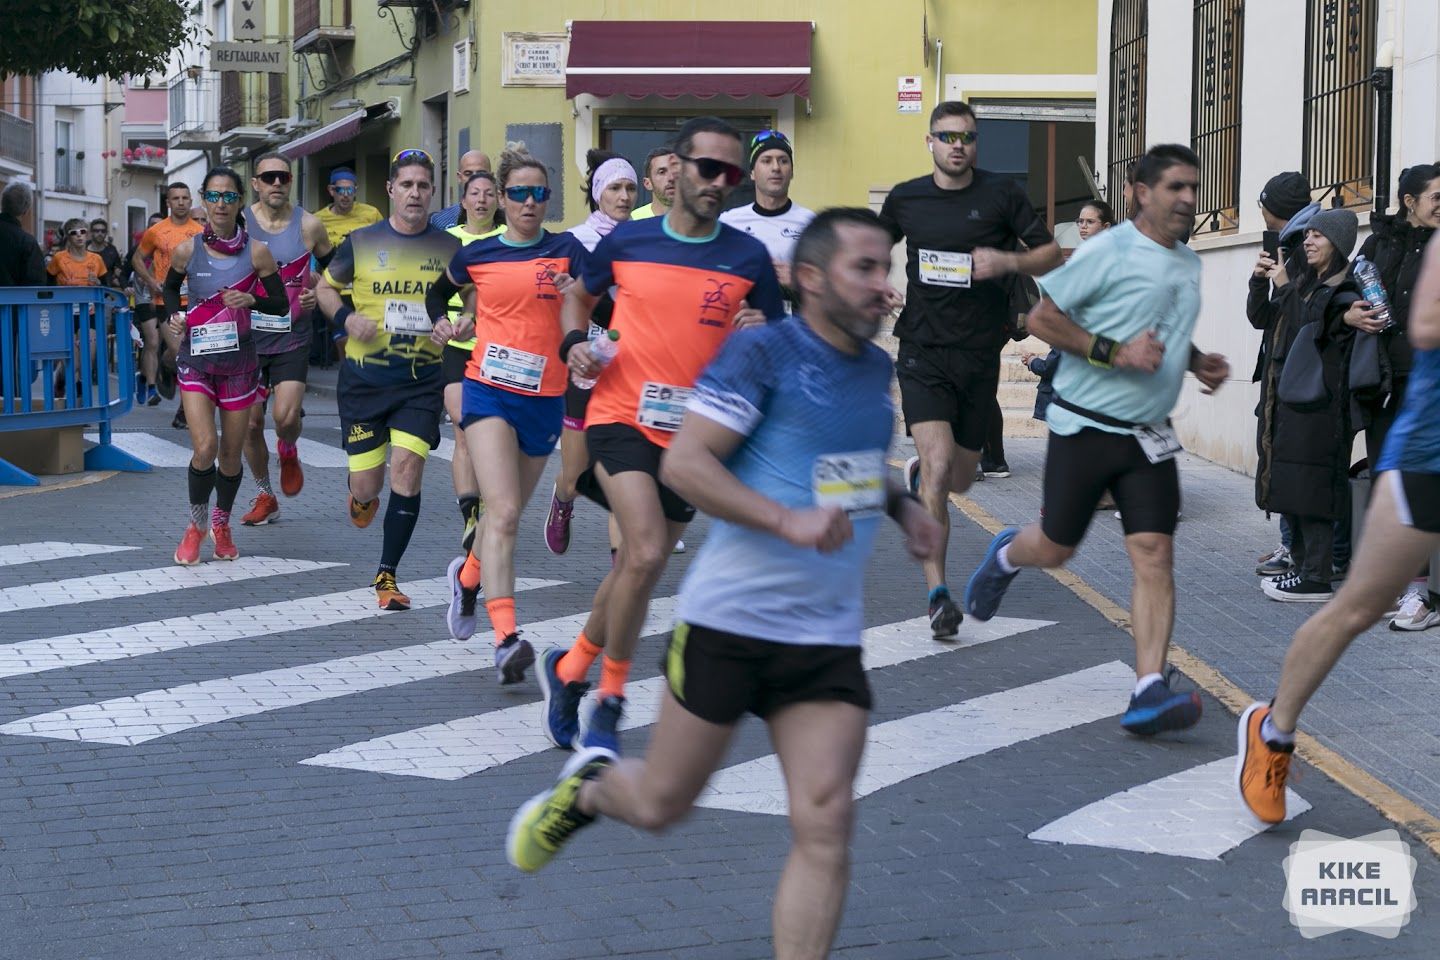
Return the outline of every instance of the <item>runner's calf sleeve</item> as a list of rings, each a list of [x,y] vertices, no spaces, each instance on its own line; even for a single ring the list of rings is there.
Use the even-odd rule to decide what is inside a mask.
[[[379,567],[380,571],[394,573],[407,548],[417,522],[422,495],[403,496],[391,491],[383,524],[383,537],[381,558]]]
[[[211,495],[216,485],[217,471],[213,465],[202,471],[197,470],[193,465],[189,465],[187,478],[188,482],[189,500],[191,504],[208,506]]]
[[[231,511],[242,482],[242,473],[237,472],[233,477],[217,473],[214,483],[216,498],[216,508],[227,514]]]

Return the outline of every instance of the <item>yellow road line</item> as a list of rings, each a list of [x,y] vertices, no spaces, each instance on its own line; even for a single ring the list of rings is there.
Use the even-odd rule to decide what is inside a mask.
[[[97,471],[74,478],[51,484],[43,484],[39,486],[20,487],[0,493],[0,499],[6,499],[20,496],[71,489],[96,483],[106,480],[118,475],[119,471]]]

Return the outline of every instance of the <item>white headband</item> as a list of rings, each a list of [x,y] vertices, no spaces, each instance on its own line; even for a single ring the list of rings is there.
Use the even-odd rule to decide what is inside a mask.
[[[596,170],[592,177],[591,188],[591,196],[598,203],[603,192],[611,183],[620,180],[629,180],[638,184],[638,180],[635,170],[631,164],[623,158],[616,157],[605,161]]]

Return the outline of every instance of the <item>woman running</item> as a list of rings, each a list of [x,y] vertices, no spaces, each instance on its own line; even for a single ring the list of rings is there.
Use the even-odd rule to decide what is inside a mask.
[[[242,478],[241,456],[249,422],[249,407],[262,398],[257,355],[251,333],[251,309],[278,315],[289,311],[289,302],[273,256],[263,243],[248,239],[240,209],[245,195],[239,174],[227,167],[214,167],[205,176],[201,196],[208,214],[204,232],[177,245],[162,290],[171,335],[180,341],[176,372],[193,451],[188,473],[190,521],[173,559],[188,566],[200,562],[200,548],[208,529],[216,560],[233,560],[239,556],[230,531],[230,515]],[[188,282],[189,310],[181,307],[181,287]],[[220,431],[217,439],[215,408],[220,408]],[[212,490],[217,498],[213,514],[208,506]]]
[[[476,345],[466,369],[461,420],[477,484],[487,508],[471,550],[448,567],[452,598],[447,620],[453,637],[464,640],[476,629],[475,605],[482,582],[494,635],[497,675],[501,685],[519,682],[535,656],[532,646],[517,634],[514,595],[514,552],[520,514],[528,501],[560,436],[567,371],[559,356],[563,333],[560,320],[563,295],[581,266],[586,250],[571,233],[551,234],[542,227],[550,191],[545,165],[514,145],[504,151],[498,168],[507,228],[505,233],[469,244],[454,257],[447,272],[426,295],[427,311],[435,322],[435,338],[469,335],[469,329],[453,330],[445,312],[450,299],[460,288],[474,286]]]
[[[474,336],[467,340],[451,340],[446,343],[442,359],[445,409],[454,427],[454,454],[452,458],[452,478],[463,525],[462,552],[468,553],[471,549],[480,515],[481,503],[462,428],[462,385],[465,379],[465,371],[475,344]],[[456,226],[446,229],[465,244],[504,232],[503,217],[497,216],[498,194],[494,175],[488,171],[479,171],[468,179],[462,193],[461,208]],[[450,302],[451,325],[458,327],[464,306],[458,294]]]

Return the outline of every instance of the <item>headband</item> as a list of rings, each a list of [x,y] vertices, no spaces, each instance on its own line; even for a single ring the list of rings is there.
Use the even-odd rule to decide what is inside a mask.
[[[617,157],[607,160],[598,167],[592,176],[590,192],[593,199],[598,203],[603,191],[612,183],[619,180],[629,180],[638,184],[638,178],[632,165],[625,159]]]

